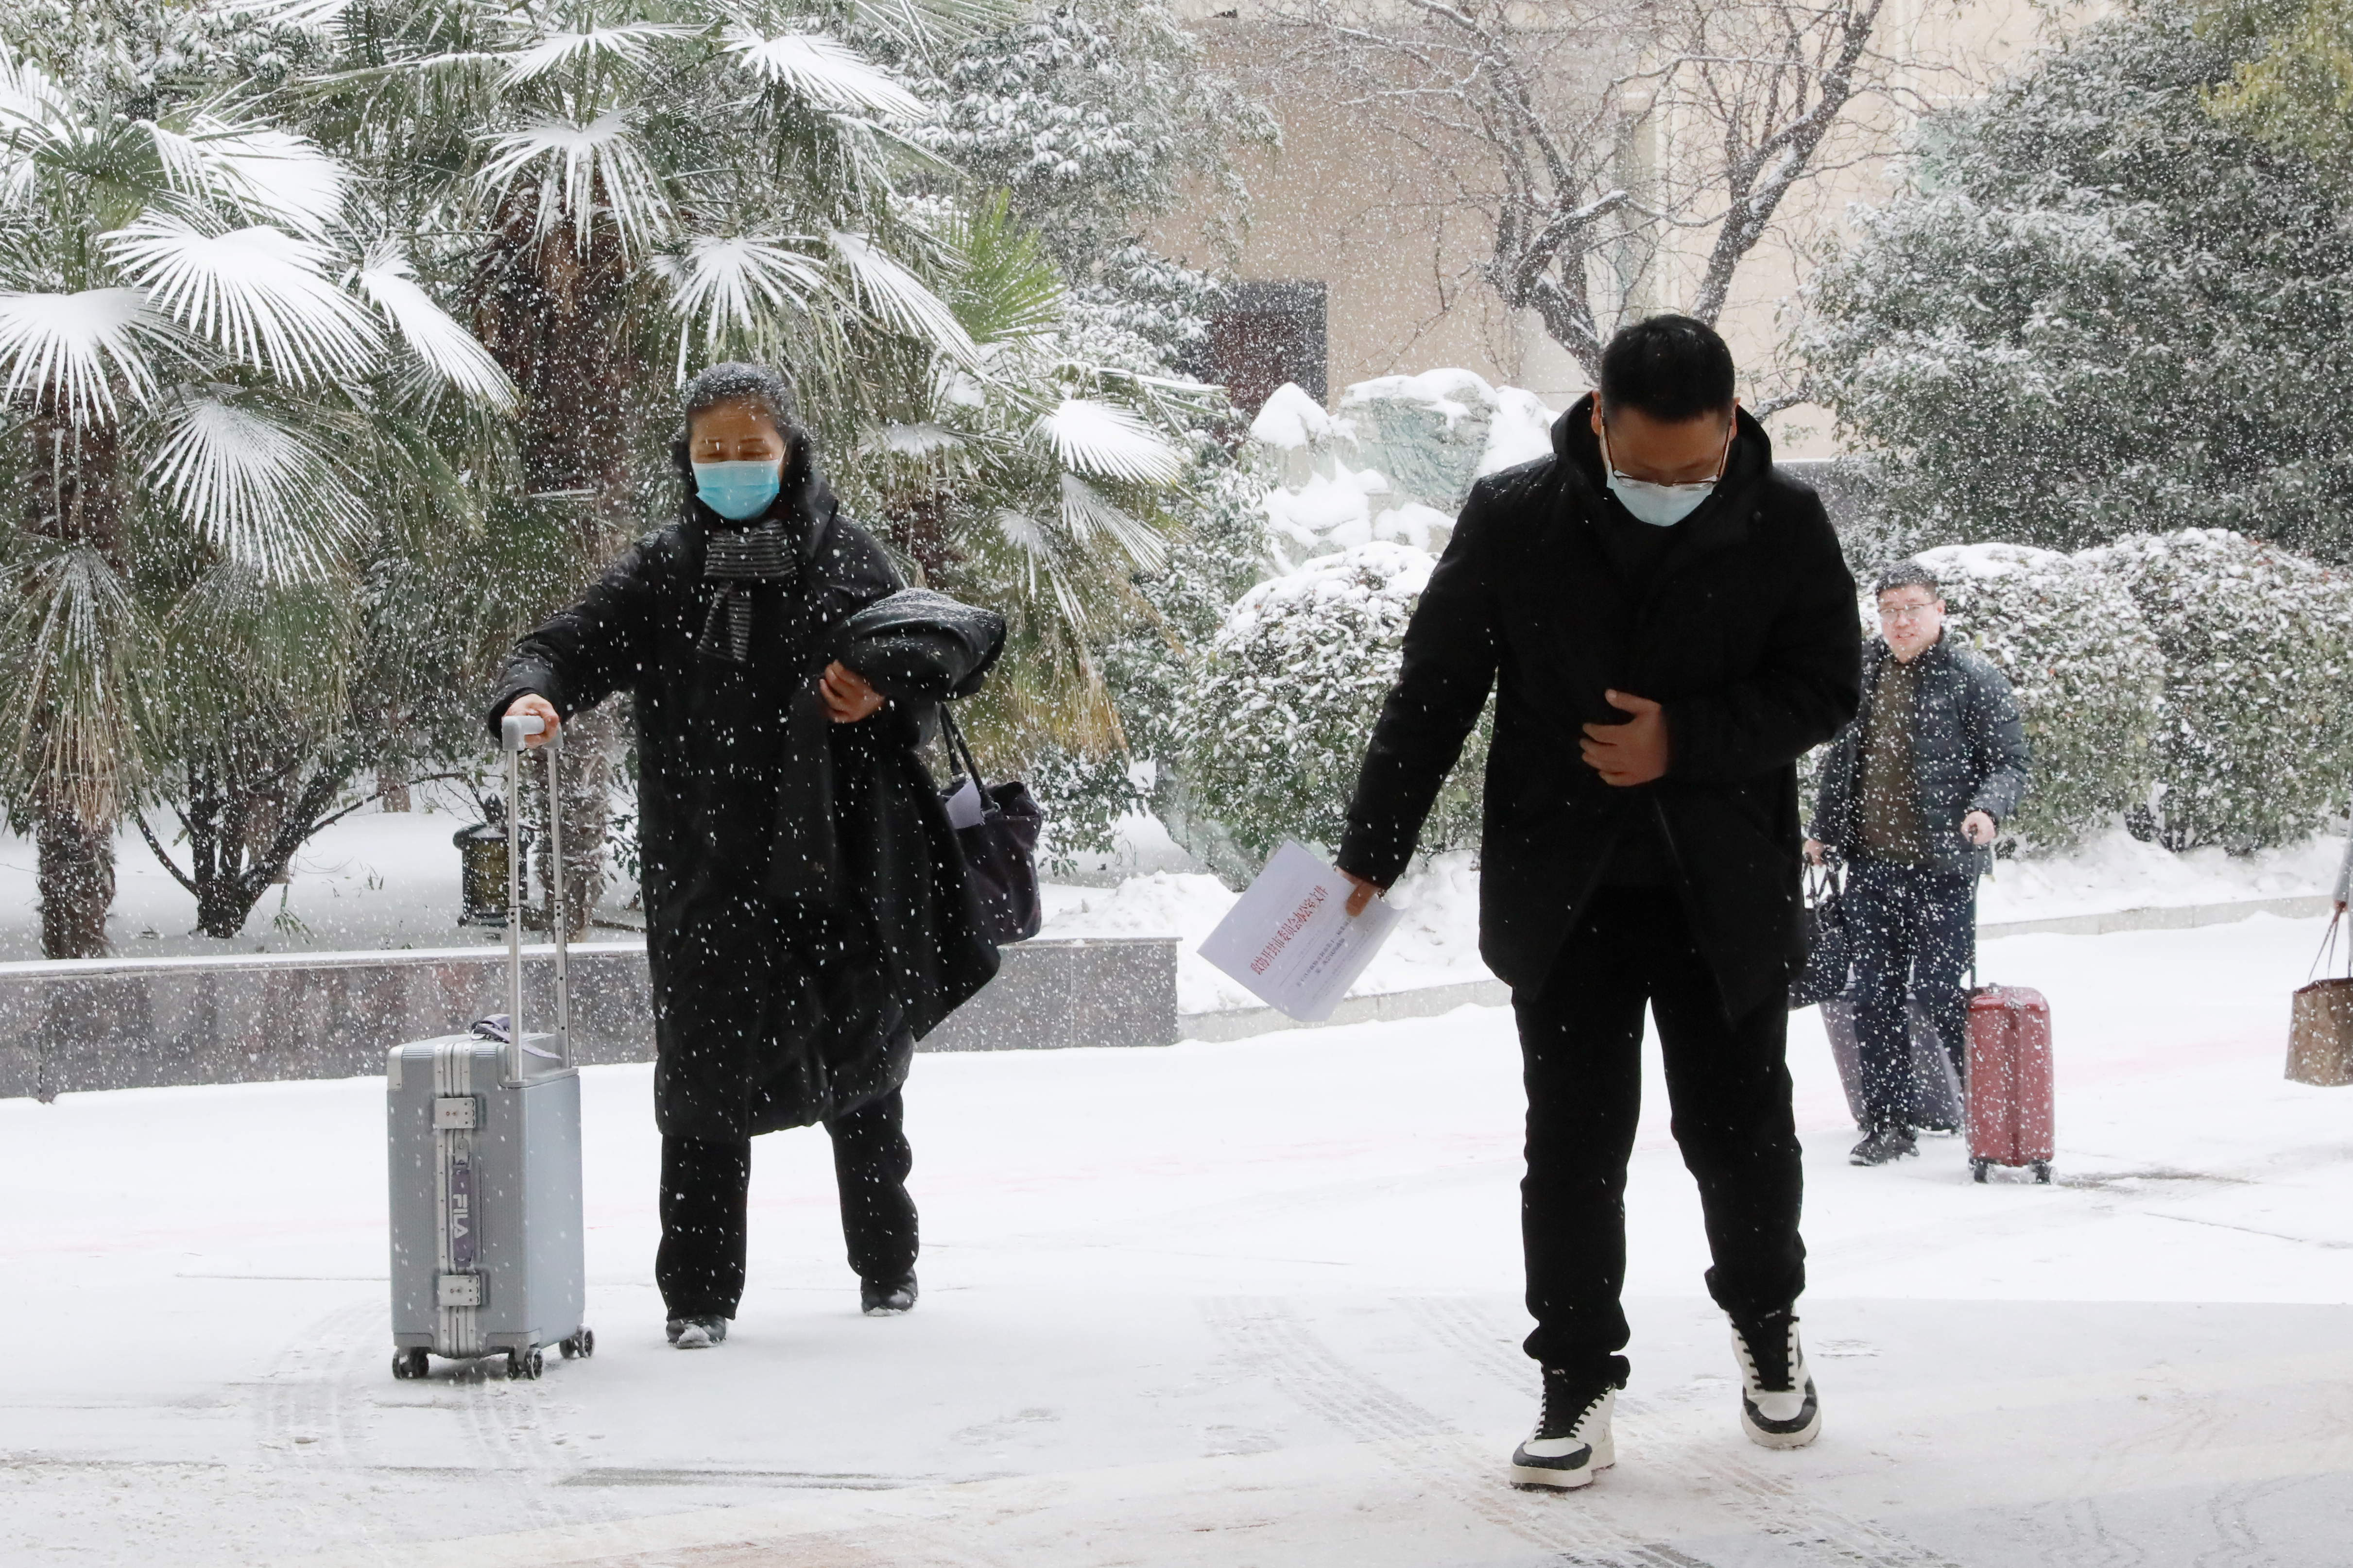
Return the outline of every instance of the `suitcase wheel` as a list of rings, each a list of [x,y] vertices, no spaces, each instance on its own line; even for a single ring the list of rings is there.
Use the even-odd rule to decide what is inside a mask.
[[[574,1335],[560,1341],[561,1352],[565,1359],[593,1357],[595,1343],[593,1330],[583,1327]]]
[[[536,1379],[542,1376],[543,1370],[543,1356],[540,1350],[534,1348],[528,1352],[510,1351],[508,1357],[508,1376],[515,1380]]]
[[[2047,1161],[2033,1162],[2032,1170],[2035,1182],[2042,1184],[2050,1184],[2052,1180],[2051,1163]]]
[[[1988,1183],[1989,1173],[1991,1162],[1984,1159],[1972,1159],[1970,1163],[1974,1181],[1980,1184]]]
[[[396,1350],[392,1363],[393,1376],[398,1380],[422,1379],[428,1374],[429,1363],[427,1352],[420,1348]]]

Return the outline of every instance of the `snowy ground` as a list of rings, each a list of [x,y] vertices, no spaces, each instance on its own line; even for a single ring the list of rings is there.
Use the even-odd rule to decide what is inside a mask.
[[[925,1233],[923,1306],[897,1321],[856,1316],[820,1133],[764,1139],[754,1184],[753,1285],[732,1341],[700,1356],[664,1348],[650,1279],[655,1153],[644,1067],[587,1073],[591,1306],[601,1353],[523,1384],[442,1371],[423,1385],[389,1378],[379,1080],[147,1090],[0,1103],[0,1335],[15,1352],[0,1393],[0,1560],[16,1564],[860,1565],[1833,1565],[2341,1564],[2353,1484],[2353,1096],[2281,1081],[2284,1016],[2322,923],[2263,918],[2213,929],[1989,942],[1986,971],[2052,995],[2061,1040],[2060,1186],[1972,1185],[1952,1141],[1885,1172],[1844,1165],[1852,1133],[1813,1014],[1794,1019],[1813,1279],[1803,1308],[1826,1406],[1822,1442],[1786,1456],[1742,1441],[1722,1326],[1702,1296],[1699,1223],[1654,1085],[1629,1193],[1635,1373],[1620,1423],[1619,1466],[1585,1494],[1545,1499],[1507,1489],[1501,1465],[1534,1408],[1518,1301],[1516,1058],[1504,1011],[1173,1048],[923,1058],[908,1096]]]

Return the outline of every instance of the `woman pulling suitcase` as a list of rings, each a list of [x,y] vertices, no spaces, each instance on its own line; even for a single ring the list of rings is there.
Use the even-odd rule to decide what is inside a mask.
[[[902,1127],[902,1090],[916,1040],[992,977],[997,965],[936,786],[916,751],[942,700],[976,690],[1002,643],[1003,620],[930,594],[908,594],[862,628],[860,613],[903,589],[877,543],[839,510],[783,378],[762,367],[726,363],[703,372],[683,389],[684,426],[673,454],[686,488],[678,519],[622,552],[576,604],[518,643],[501,673],[488,716],[535,715],[551,728],[624,689],[633,693],[638,743],[641,876],[656,1020],[655,1115],[662,1135],[661,1242],[655,1266],[672,1344],[699,1349],[723,1340],[744,1289],[751,1138],[822,1121],[832,1140],[848,1254],[868,1313],[903,1313],[916,1301],[917,1215],[905,1186],[913,1157]]]

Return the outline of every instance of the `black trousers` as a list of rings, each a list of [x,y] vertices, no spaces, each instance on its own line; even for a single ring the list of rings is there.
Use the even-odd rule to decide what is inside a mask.
[[[656,1260],[657,1279],[668,1317],[734,1316],[744,1285],[751,1142],[664,1136],[659,1205],[662,1236]],[[902,1093],[896,1090],[825,1124],[832,1146],[849,1262],[862,1280],[894,1284],[912,1277],[918,1252],[917,1213],[905,1184],[912,1168],[912,1151],[902,1130]]]
[[[1966,974],[1975,957],[1976,875],[1918,869],[1858,856],[1850,868],[1842,898],[1852,946],[1854,1007],[1858,1049],[1866,1109],[1874,1126],[1909,1123],[1914,1099],[1907,1000],[1916,998],[1938,1035],[1957,1078],[1966,1080],[1967,1020]]]
[[[1712,973],[1696,947],[1676,889],[1602,887],[1597,891],[1543,987],[1514,992],[1528,1104],[1522,1210],[1528,1310],[1537,1324],[1525,1350],[1545,1366],[1623,1381],[1630,1332],[1620,1302],[1626,1263],[1624,1186],[1640,1109],[1643,1008],[1650,1005],[1662,1041],[1675,1138],[1699,1188],[1713,1263],[1704,1279],[1713,1299],[1742,1321],[1790,1308],[1802,1289],[1804,1248],[1799,1232],[1802,1174],[1785,1057],[1786,1002],[1780,994],[1736,1021],[1725,1017]]]

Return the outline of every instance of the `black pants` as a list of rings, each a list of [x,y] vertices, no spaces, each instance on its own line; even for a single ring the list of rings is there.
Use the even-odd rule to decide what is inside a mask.
[[[1598,890],[1544,986],[1514,993],[1528,1100],[1523,1212],[1528,1310],[1537,1324],[1524,1348],[1543,1365],[1623,1381],[1629,1329],[1620,1303],[1626,1258],[1624,1190],[1640,1108],[1644,1004],[1650,1005],[1662,1045],[1674,1135],[1699,1188],[1713,1261],[1705,1283],[1718,1305],[1743,1321],[1791,1307],[1803,1288],[1803,1246],[1798,1231],[1803,1182],[1785,1058],[1786,1000],[1778,994],[1737,1020],[1728,1020],[1674,889],[1604,887]]]
[[[744,1286],[751,1142],[664,1136],[659,1210],[663,1233],[655,1265],[668,1317],[734,1316]],[[849,1262],[862,1280],[894,1284],[912,1277],[918,1252],[917,1213],[904,1184],[912,1169],[912,1151],[902,1131],[902,1094],[894,1091],[825,1125],[831,1139]]]
[[[1850,868],[1842,900],[1849,924],[1853,966],[1852,999],[1864,1100],[1872,1125],[1908,1124],[1915,1101],[1907,999],[1917,998],[1960,1079],[1966,1079],[1967,1001],[1963,981],[1974,957],[1976,879],[1974,874],[1934,872],[1859,857]]]

